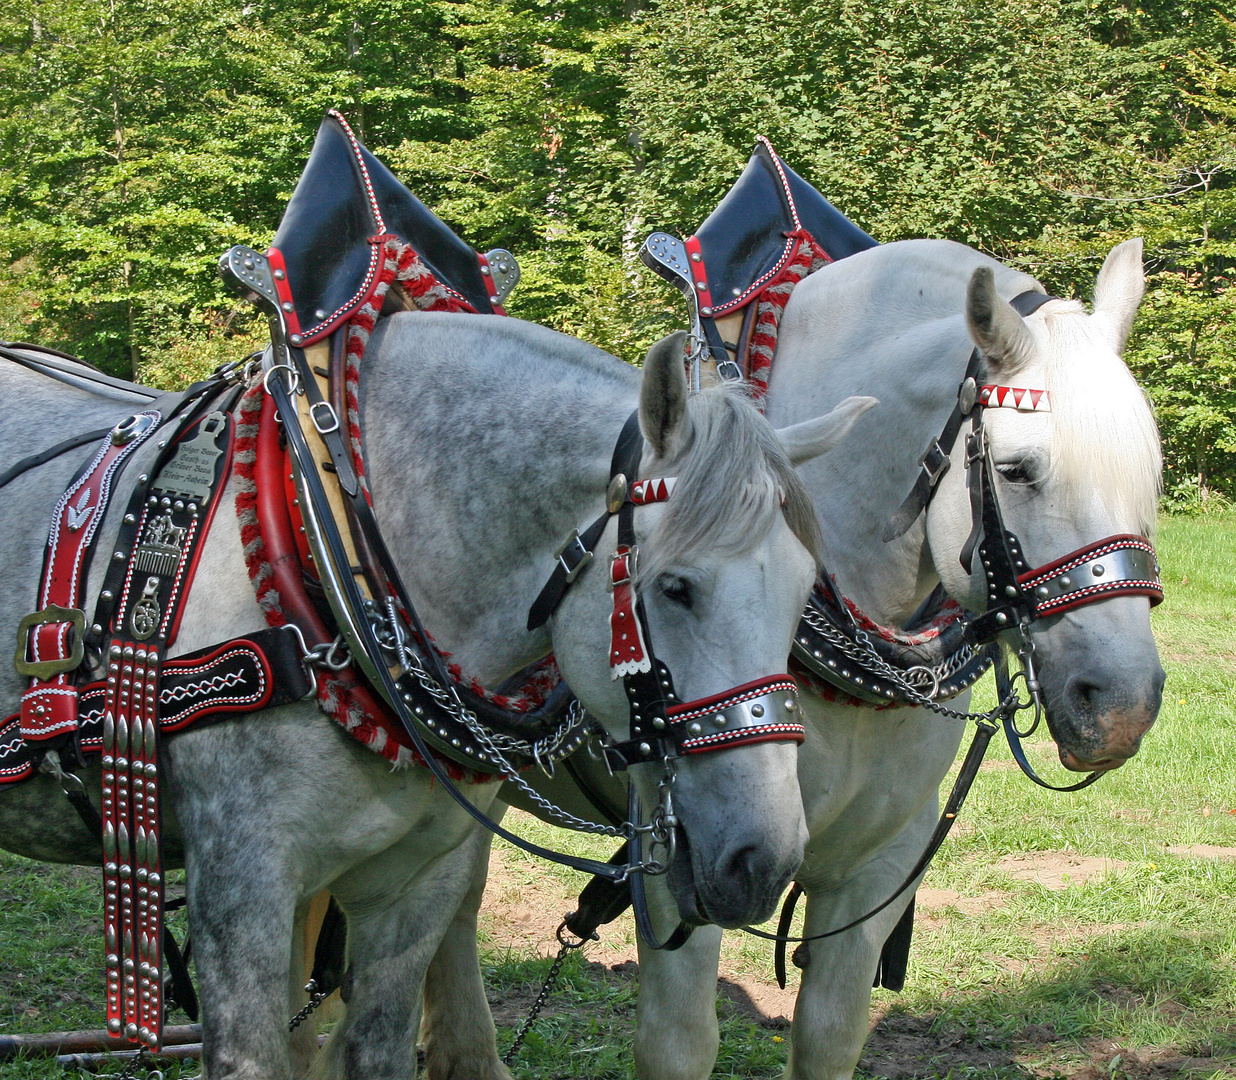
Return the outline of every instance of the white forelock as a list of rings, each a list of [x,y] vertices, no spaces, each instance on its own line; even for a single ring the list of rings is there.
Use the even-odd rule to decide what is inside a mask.
[[[1048,459],[1061,493],[1067,499],[1098,498],[1113,517],[1117,529],[1152,536],[1156,518],[1162,463],[1159,436],[1152,408],[1131,373],[1080,302],[1063,300],[1046,303],[1038,313],[1044,332],[1041,336],[1044,388],[1050,391],[1053,434]]]

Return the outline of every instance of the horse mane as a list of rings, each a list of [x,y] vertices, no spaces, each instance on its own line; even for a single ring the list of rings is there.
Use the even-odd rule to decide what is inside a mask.
[[[639,583],[650,582],[672,566],[695,561],[707,550],[739,555],[751,549],[769,533],[778,513],[784,513],[787,524],[820,566],[821,535],[812,500],[769,424],[756,408],[745,385],[715,385],[690,396],[687,405],[691,436],[688,446],[675,463],[667,463],[666,475],[677,475],[676,488],[648,542],[647,555],[638,566]]]
[[[1158,431],[1152,406],[1128,369],[1078,301],[1053,300],[1039,309],[1047,332],[1043,349],[1045,388],[1050,391],[1053,434],[1048,462],[1068,500],[1097,497],[1116,520],[1118,529],[1153,537],[1161,485],[1162,459]]]

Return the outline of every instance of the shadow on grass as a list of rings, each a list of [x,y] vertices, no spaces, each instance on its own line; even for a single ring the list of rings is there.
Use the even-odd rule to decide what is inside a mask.
[[[1082,953],[1019,980],[1016,986],[947,995],[938,1007],[919,1009],[896,1004],[874,1026],[858,1067],[864,1076],[889,1080],[946,1077],[1068,1077],[1072,1080],[1171,1080],[1188,1077],[1236,1077],[1236,971],[1230,941],[1224,934],[1191,935],[1141,930],[1093,938]]]

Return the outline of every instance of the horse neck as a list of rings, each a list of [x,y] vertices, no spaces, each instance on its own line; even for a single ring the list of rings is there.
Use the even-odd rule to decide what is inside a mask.
[[[574,527],[582,529],[601,509],[615,438],[636,402],[637,373],[595,349],[530,324],[471,316],[410,313],[386,321],[373,336],[363,362],[360,400],[367,469],[376,513],[409,592],[428,630],[467,672],[492,685],[550,651],[548,632],[525,630],[528,607],[553,568],[553,553]]]
[[[794,290],[783,319],[769,392],[768,417],[777,428],[826,412],[850,394],[869,394],[881,400],[841,446],[799,468],[820,514],[826,568],[847,596],[878,621],[901,625],[939,582],[926,541],[922,517],[902,538],[887,544],[881,539],[887,522],[910,491],[918,471],[917,461],[931,438],[938,435],[951,409],[972,347],[961,314],[967,272],[933,276],[930,291],[918,287],[921,267],[898,267],[888,253],[899,245],[888,245],[876,261],[855,256],[820,271]]]

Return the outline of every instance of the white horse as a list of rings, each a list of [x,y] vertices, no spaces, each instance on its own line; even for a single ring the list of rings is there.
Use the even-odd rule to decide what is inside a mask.
[[[1153,534],[1161,466],[1157,430],[1147,402],[1120,357],[1143,291],[1140,240],[1113,249],[1096,281],[1093,315],[1076,301],[1051,300],[1024,319],[1005,301],[1041,287],[1032,279],[962,245],[943,241],[908,241],[873,248],[821,269],[798,286],[785,309],[766,411],[774,425],[792,424],[854,394],[877,394],[883,405],[861,421],[844,447],[801,470],[821,516],[825,565],[845,595],[881,626],[903,626],[940,582],[968,610],[983,611],[988,601],[981,572],[967,573],[958,557],[972,528],[963,438],[925,514],[894,543],[881,540],[887,523],[915,482],[919,457],[952,410],[973,348],[984,356],[988,383],[1048,390],[1052,411],[986,410],[985,423],[1005,526],[1019,537],[1029,566],[1040,566],[1114,533]],[[914,867],[936,822],[938,789],[963,737],[963,723],[917,707],[891,710],[831,702],[807,689],[803,696],[807,733],[797,764],[810,838],[796,878],[806,891],[805,935],[818,935],[862,916],[891,896]],[[1065,766],[1076,771],[1112,769],[1133,755],[1158,711],[1164,677],[1150,630],[1148,599],[1120,595],[1035,623],[1032,635],[1051,730]],[[912,886],[882,912],[846,933],[811,942],[794,1015],[788,1075],[796,1080],[844,1080],[855,1068],[867,1032],[870,995],[881,949],[914,892]],[[710,1074],[717,1053],[716,980],[721,930],[699,926],[679,951],[653,951],[640,942],[640,986],[634,1051],[643,1080],[701,1080]],[[465,997],[475,968],[475,909],[460,911],[430,972],[428,1020],[452,998]],[[653,883],[649,897],[664,935],[679,916],[671,896]],[[589,805],[557,783],[553,794],[581,814]],[[443,1060],[433,1077],[459,1075]],[[479,904],[482,868],[468,898]],[[589,782],[603,791],[607,779],[593,771]],[[964,710],[968,692],[948,703]]]
[[[809,500],[767,422],[737,395],[721,392],[688,399],[678,351],[654,348],[642,373],[588,346],[535,326],[491,317],[406,312],[379,326],[364,359],[360,409],[373,502],[399,570],[429,629],[466,672],[493,687],[551,651],[590,711],[619,739],[627,735],[627,701],[609,671],[606,576],[594,567],[571,587],[547,628],[525,629],[528,608],[550,570],[560,541],[603,507],[615,438],[635,408],[645,442],[643,475],[679,477],[670,501],[634,512],[639,541],[657,574],[643,590],[656,655],[670,667],[682,699],[703,697],[784,670],[794,628],[815,572],[817,538]],[[486,836],[423,768],[394,769],[306,701],[185,731],[162,743],[167,866],[184,865],[204,1028],[204,1067],[211,1080],[284,1080],[306,1068],[317,1043],[306,1027],[291,1046],[287,1018],[305,1000],[295,939],[311,896],[328,887],[348,915],[347,1017],[312,1067],[312,1076],[375,1080],[413,1075],[424,972],[466,889]],[[674,877],[684,912],[729,923],[766,916],[800,860],[806,835],[791,743],[777,742],[682,759],[672,791],[691,855]],[[0,632],[10,637],[34,600],[51,509],[86,452],[62,455],[0,487]],[[230,487],[204,548],[173,654],[188,652],[265,626],[247,576]],[[14,461],[49,444],[49,433],[83,431],[124,420],[130,408],[9,364],[1,364],[0,404],[11,419],[0,433],[0,460]],[[13,852],[51,861],[98,862],[100,844],[70,809],[52,776],[43,772],[0,793],[0,843]],[[862,401],[796,433],[821,451],[840,438],[871,401]],[[100,552],[112,551],[126,499],[117,498],[100,533]],[[26,684],[8,665],[0,674],[0,697],[15,705]],[[481,809],[493,803],[499,784],[465,785],[466,796]],[[92,611],[108,559],[99,558],[85,588]],[[743,447],[720,481],[706,464]],[[133,476],[149,466],[154,446],[146,446],[129,466]],[[82,773],[98,802],[98,764]],[[750,624],[741,636],[729,633],[735,616]],[[599,549],[613,550],[613,522]]]

